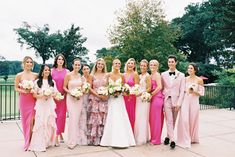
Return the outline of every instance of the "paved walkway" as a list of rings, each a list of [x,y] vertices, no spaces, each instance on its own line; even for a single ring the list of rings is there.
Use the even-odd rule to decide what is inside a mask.
[[[47,152],[33,153],[35,152],[24,152],[22,148],[23,144],[23,136],[21,130],[21,126],[19,121],[12,121],[4,122],[0,124],[0,156],[3,157],[70,157],[158,157],[224,157],[235,157],[235,111],[233,110],[231,111],[223,109],[223,110],[216,109],[214,110],[205,110],[200,112],[200,144],[193,145],[191,149],[183,149],[179,147],[176,147],[175,150],[170,150],[169,146],[161,145],[159,146],[145,145],[133,147],[126,149],[116,149],[104,147],[84,146],[78,146],[73,150],[69,150],[64,143],[59,147],[52,147],[47,150]],[[164,138],[166,130],[164,130],[162,139]],[[66,132],[65,135],[66,138]]]

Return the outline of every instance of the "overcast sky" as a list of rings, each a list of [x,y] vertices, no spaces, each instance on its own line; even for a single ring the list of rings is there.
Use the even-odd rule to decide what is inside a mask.
[[[42,63],[41,59],[36,59],[36,58],[32,50],[27,50],[24,48],[20,48],[20,44],[16,42],[17,37],[13,29],[22,26],[22,22],[25,21],[31,25],[40,26],[40,27],[48,23],[52,32],[59,30],[64,30],[69,28],[73,24],[82,28],[81,34],[85,37],[87,37],[87,42],[83,45],[88,48],[91,60],[94,60],[94,53],[99,49],[103,47],[109,47],[110,44],[107,38],[107,30],[116,20],[115,12],[125,7],[126,0],[0,0],[0,20],[1,24],[0,29],[0,55],[4,56],[8,60],[21,60],[26,55],[32,56],[37,61]],[[163,0],[163,8],[165,12],[166,18],[168,21],[176,17],[182,16],[184,12],[184,9],[188,4],[198,2],[202,2],[202,0]]]

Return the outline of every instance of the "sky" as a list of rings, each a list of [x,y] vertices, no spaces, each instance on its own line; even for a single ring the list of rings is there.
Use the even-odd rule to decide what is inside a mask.
[[[39,63],[43,63],[41,59],[36,57],[34,51],[26,49],[26,47],[20,47],[20,44],[16,42],[17,36],[13,29],[21,27],[24,20],[31,25],[41,27],[45,24],[49,24],[51,32],[68,29],[73,24],[82,28],[81,33],[88,40],[83,44],[89,51],[89,56],[92,62],[95,60],[94,54],[98,49],[111,46],[108,39],[107,29],[114,24],[116,20],[116,16],[115,12],[124,8],[127,0],[0,0],[0,55],[5,57],[8,60],[22,60],[24,56],[29,55]],[[169,22],[173,18],[182,16],[184,13],[184,8],[191,3],[202,2],[202,0],[162,0],[162,5],[166,18]]]

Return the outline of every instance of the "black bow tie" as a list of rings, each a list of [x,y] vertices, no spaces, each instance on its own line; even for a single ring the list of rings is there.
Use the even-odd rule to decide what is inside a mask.
[[[169,72],[170,77],[171,75],[175,75],[175,72]]]

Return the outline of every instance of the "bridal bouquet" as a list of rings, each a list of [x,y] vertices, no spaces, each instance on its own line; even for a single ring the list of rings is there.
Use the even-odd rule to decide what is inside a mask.
[[[78,87],[72,90],[70,91],[72,92],[70,92],[72,96],[76,98],[78,101],[83,94],[82,88],[80,87]]]
[[[101,95],[107,96],[108,94],[108,88],[103,86],[102,86],[98,88],[97,92],[100,96]]]
[[[82,87],[82,89],[84,93],[88,93],[89,91],[89,89],[91,85],[89,83],[85,82]]]
[[[48,97],[52,95],[53,91],[53,89],[54,88],[51,87],[43,89],[43,95]]]
[[[26,90],[30,90],[34,88],[34,82],[30,80],[23,80],[20,84],[19,82],[19,86]]]
[[[130,94],[134,95],[138,95],[139,93],[139,88],[140,88],[138,84],[135,84],[132,88],[131,86]]]
[[[64,96],[59,92],[57,92],[55,96],[55,99],[59,101],[59,100],[63,100],[64,98]]]
[[[129,85],[125,83],[122,88],[122,91],[126,93],[126,94],[130,94],[131,87]]]
[[[111,81],[110,80],[108,88],[109,90],[109,94],[115,97],[116,99],[118,96],[118,94],[119,96],[122,91],[122,82],[120,81],[115,82]]]
[[[142,102],[150,102],[151,98],[151,94],[147,92],[143,92],[141,96]]]

